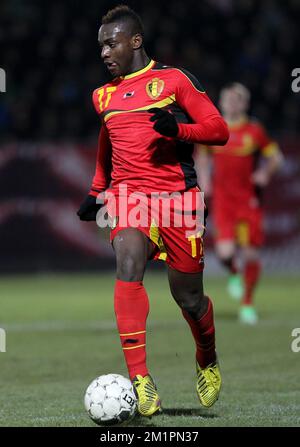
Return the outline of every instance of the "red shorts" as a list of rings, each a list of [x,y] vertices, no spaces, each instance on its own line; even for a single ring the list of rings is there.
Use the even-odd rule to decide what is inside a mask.
[[[154,250],[152,258],[166,261],[171,268],[187,273],[194,273],[203,271],[204,265],[203,237],[204,229],[204,207],[203,196],[198,187],[194,187],[184,193],[160,194],[159,199],[157,194],[146,195],[141,193],[135,193],[134,197],[115,195],[112,200],[107,199],[107,211],[110,221],[111,231],[110,238],[112,242],[118,232],[126,228],[135,228],[143,233],[153,242]]]
[[[241,246],[254,246],[258,247],[262,245],[264,241],[263,220],[263,212],[260,206],[259,207],[255,198],[254,198],[247,203],[243,205],[239,202],[217,199],[213,205],[213,217],[215,229],[215,238],[217,241],[226,240],[234,240]]]

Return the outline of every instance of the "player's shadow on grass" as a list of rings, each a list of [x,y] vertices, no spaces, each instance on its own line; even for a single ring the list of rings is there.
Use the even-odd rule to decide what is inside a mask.
[[[216,314],[216,320],[222,321],[237,321],[238,317],[237,315],[237,311],[223,311]]]
[[[139,415],[136,415],[133,420],[123,424],[123,426],[128,427],[156,427],[157,425],[156,423],[155,425],[156,416],[150,417],[143,417]]]
[[[220,322],[228,322],[230,321],[239,324],[240,327],[259,327],[259,324],[256,326],[242,324],[239,322],[238,313],[238,306],[236,311],[222,311],[216,314],[216,320]],[[264,311],[260,311],[259,314],[259,323],[266,322],[270,322],[272,319],[272,315],[270,312]]]
[[[215,414],[209,413],[207,413],[198,409],[192,408],[164,408],[163,411],[162,415],[175,416],[194,416],[206,418],[214,418],[219,417]]]
[[[157,419],[164,416],[188,416],[199,417],[208,419],[212,419],[218,417],[216,414],[211,413],[207,413],[198,409],[192,408],[164,408],[162,413],[149,418],[145,418],[139,415],[138,414],[132,422],[133,425],[138,426],[140,425],[145,426],[151,426],[155,427]]]
[[[198,409],[192,408],[164,408],[162,413],[148,418],[143,417],[137,414],[134,419],[123,425],[128,427],[132,426],[137,427],[141,426],[144,427],[157,427],[158,425],[157,423],[160,418],[166,416],[185,416],[202,418],[209,419],[217,418],[218,416],[212,413],[207,413]]]

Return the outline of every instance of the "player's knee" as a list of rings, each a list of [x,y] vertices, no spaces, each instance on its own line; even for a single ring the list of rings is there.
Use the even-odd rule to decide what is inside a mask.
[[[217,255],[221,262],[224,258],[225,260],[233,257],[235,253],[235,245],[234,241],[229,240],[227,241],[217,242],[216,247],[215,245]]]
[[[223,266],[224,268],[231,269],[233,264],[233,256],[228,256],[230,257],[221,257],[219,258],[220,262]]]
[[[250,261],[255,261],[259,259],[259,253],[260,255],[258,248],[250,246],[248,246],[243,248],[243,257],[246,262]]]
[[[138,281],[143,279],[144,270],[145,268],[144,263],[140,260],[134,255],[128,253],[121,257],[117,258],[117,278],[124,281]]]
[[[200,319],[205,312],[207,307],[207,300],[202,293],[198,292],[200,291],[196,291],[193,293],[189,293],[184,296],[181,302],[181,308],[186,312],[195,320],[196,320]]]

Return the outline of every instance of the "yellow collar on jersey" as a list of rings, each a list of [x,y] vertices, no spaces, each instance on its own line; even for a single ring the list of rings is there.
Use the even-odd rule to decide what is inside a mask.
[[[121,76],[121,79],[130,79],[134,77],[138,76],[144,73],[150,69],[152,68],[155,63],[155,61],[151,59],[149,63],[143,68],[137,71],[124,76]]]

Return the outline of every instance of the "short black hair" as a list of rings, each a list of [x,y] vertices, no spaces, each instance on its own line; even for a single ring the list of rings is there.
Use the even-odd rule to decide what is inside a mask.
[[[136,34],[140,34],[144,37],[144,32],[143,25],[141,19],[137,13],[132,9],[128,6],[124,4],[121,4],[110,10],[102,18],[102,24],[107,24],[116,22],[121,21],[125,21],[130,23],[130,31],[132,35]]]

